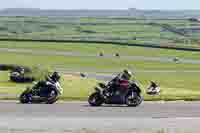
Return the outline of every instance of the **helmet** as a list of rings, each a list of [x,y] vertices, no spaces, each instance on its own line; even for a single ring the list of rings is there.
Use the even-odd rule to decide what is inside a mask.
[[[23,68],[22,67],[20,73],[23,74],[25,73],[25,69]]]
[[[128,70],[124,69],[126,70],[123,70],[122,78],[127,79],[125,80],[130,80],[132,75],[132,72]]]
[[[54,72],[50,78],[55,82],[59,81],[61,76],[60,75],[58,72]]]

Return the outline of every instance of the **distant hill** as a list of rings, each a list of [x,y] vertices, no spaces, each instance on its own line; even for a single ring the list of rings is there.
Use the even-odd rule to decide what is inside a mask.
[[[169,19],[175,19],[194,18],[200,18],[200,10],[180,10],[176,11],[176,10],[171,11],[163,10],[140,10],[133,8],[132,8],[125,10],[43,10],[36,8],[8,8],[10,9],[5,9],[0,11],[0,16],[37,16],[56,17],[128,17],[147,18],[164,19],[168,18]]]
[[[129,12],[130,10],[132,16],[139,17],[150,18],[167,19],[165,18],[172,19],[177,19],[194,18],[200,18],[200,10],[141,10],[133,9],[129,9]]]
[[[89,17],[93,17],[97,16],[97,17],[114,16],[129,16],[129,14],[128,10],[49,10],[31,9],[18,9],[14,8],[16,9],[7,9],[0,11],[0,16],[42,16],[65,17],[84,17],[88,16]]]

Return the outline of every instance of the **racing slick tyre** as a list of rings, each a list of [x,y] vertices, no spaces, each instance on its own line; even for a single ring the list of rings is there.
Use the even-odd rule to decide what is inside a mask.
[[[54,103],[59,99],[57,91],[53,90],[52,90],[47,99],[46,105],[47,104],[53,104]]]
[[[25,104],[32,102],[31,101],[31,95],[30,97],[29,93],[27,93],[23,92],[20,96],[19,99],[20,103]]]
[[[104,99],[103,98],[100,94],[101,93],[96,93],[98,92],[91,94],[88,99],[88,103],[92,106],[100,106],[104,103]]]
[[[140,105],[142,103],[143,99],[141,96],[136,93],[132,92],[133,93],[128,93],[126,97],[125,98],[126,105],[127,105],[131,107],[136,107]]]

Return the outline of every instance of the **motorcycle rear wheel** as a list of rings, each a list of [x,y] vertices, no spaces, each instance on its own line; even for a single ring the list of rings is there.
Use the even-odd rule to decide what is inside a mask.
[[[126,105],[130,106],[131,107],[135,107],[139,106],[142,102],[143,100],[141,96],[135,93],[134,94],[132,93],[128,93],[125,99],[126,103]]]
[[[27,93],[22,93],[20,96],[19,101],[20,99],[20,103],[25,104],[29,103],[30,101]]]

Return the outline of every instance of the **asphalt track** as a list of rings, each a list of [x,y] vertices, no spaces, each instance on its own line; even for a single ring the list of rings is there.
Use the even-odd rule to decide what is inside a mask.
[[[69,102],[65,103],[61,102],[56,104],[50,105],[41,104],[25,105],[20,104],[13,102],[4,102],[0,104],[0,132],[25,133],[25,132],[36,133],[59,133],[63,132],[68,133],[103,133],[107,132],[114,133],[157,133],[158,130],[165,129],[170,133],[184,133],[181,131],[192,133],[199,133],[200,129],[199,125],[200,121],[200,102],[169,102],[165,103],[159,102],[145,102],[140,106],[135,108],[135,107],[118,106],[114,105],[110,106],[106,105],[102,107],[92,107],[88,106],[87,102]]]

